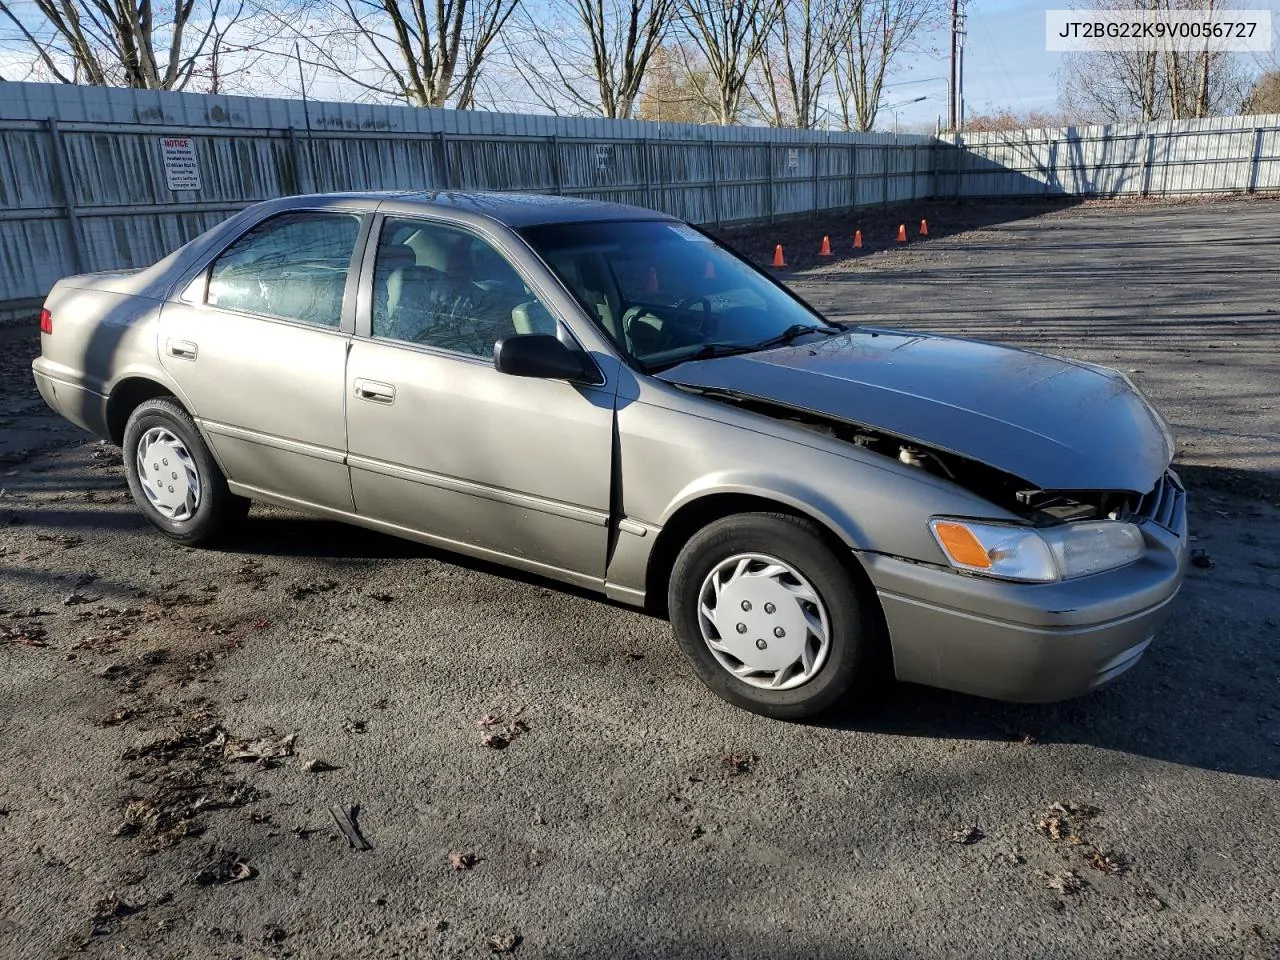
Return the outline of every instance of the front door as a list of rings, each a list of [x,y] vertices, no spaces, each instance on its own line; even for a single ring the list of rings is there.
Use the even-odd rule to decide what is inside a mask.
[[[166,304],[161,313],[159,350],[162,364],[176,382],[187,405],[205,431],[230,482],[309,504],[349,511],[353,508],[345,459],[345,366],[351,326],[342,322],[351,264],[362,222],[358,212],[298,211],[276,215],[254,226],[233,243],[189,286],[182,298]]]
[[[613,384],[601,388],[505,375],[492,367],[494,341],[514,333],[550,332],[569,337],[510,263],[488,241],[460,227],[425,219],[387,218],[381,228],[374,267],[370,329],[353,338],[347,369],[349,462],[356,512],[423,534],[437,542],[587,581],[604,578],[610,499],[610,462],[614,411]]]

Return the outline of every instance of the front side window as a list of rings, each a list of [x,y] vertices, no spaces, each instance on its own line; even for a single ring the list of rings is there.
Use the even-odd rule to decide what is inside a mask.
[[[280,215],[260,223],[235,241],[212,265],[206,300],[209,305],[337,329],[340,325],[344,292],[361,219],[351,214],[300,212]]]
[[[534,333],[558,334],[557,323],[505,257],[486,241],[462,229],[432,221],[407,218],[388,218],[383,224],[376,255],[373,285],[372,336],[424,345],[479,357],[492,357],[495,341],[514,334]]]
[[[755,349],[808,334],[830,334],[835,327],[740,258],[685,224],[669,221],[600,221],[527,227],[522,233],[612,341],[644,370],[655,371],[692,358]]]

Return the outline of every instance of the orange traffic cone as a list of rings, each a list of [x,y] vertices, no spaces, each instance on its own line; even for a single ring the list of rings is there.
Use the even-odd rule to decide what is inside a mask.
[[[783,246],[779,244],[776,246],[772,266],[776,268],[781,268],[786,267],[783,251]]]
[[[660,288],[657,274],[656,267],[651,267],[648,275],[647,290],[649,292],[658,292]]]
[[[855,231],[853,245],[855,249],[861,249],[863,245],[862,234],[860,229]]]
[[[824,235],[819,253],[819,256],[824,257],[828,257],[832,256],[832,252],[829,237]]]
[[[707,260],[704,272],[704,279],[716,279],[716,274],[713,261]]]
[[[905,227],[905,224],[900,224],[897,236],[897,242],[905,244],[907,241],[907,235]]]
[[[923,238],[928,236],[928,229],[927,220],[922,219],[920,223],[920,234]]]

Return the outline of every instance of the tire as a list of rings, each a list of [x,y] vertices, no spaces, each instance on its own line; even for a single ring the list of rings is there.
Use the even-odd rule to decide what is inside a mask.
[[[175,399],[162,397],[143,401],[131,414],[124,430],[123,445],[124,463],[131,493],[140,510],[153,525],[172,540],[193,547],[208,546],[226,538],[243,520],[249,510],[250,500],[232,494],[222,473],[189,414]],[[146,474],[140,472],[139,451],[144,442],[153,455],[145,466]]]
[[[687,542],[676,558],[668,588],[669,615],[676,638],[703,683],[724,700],[757,714],[784,720],[808,719],[834,707],[868,684],[878,659],[880,621],[872,592],[827,544],[817,524],[787,514],[753,513],[733,515],[709,524]],[[702,614],[702,600],[715,601],[709,608],[720,615],[713,620]],[[773,665],[787,661],[794,654],[800,657],[789,667],[773,670]],[[704,630],[722,646],[718,654]],[[787,570],[769,575],[779,567],[769,561],[779,561]],[[746,675],[733,673],[734,665]],[[731,651],[744,654],[741,661]]]

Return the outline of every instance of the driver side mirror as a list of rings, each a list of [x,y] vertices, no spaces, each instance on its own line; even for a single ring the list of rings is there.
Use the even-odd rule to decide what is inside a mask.
[[[496,341],[494,348],[494,367],[500,372],[514,376],[563,380],[586,385],[599,384],[602,380],[594,364],[585,352],[568,347],[554,335],[530,333],[508,336]]]

